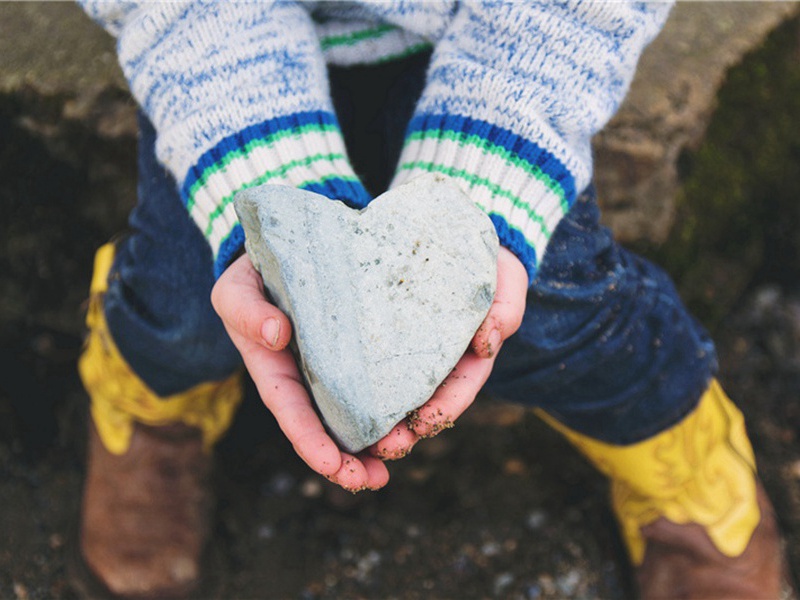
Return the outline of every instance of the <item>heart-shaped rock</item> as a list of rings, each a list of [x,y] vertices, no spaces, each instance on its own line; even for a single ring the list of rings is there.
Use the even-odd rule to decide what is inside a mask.
[[[362,212],[314,193],[283,186],[265,185],[237,193],[235,206],[246,235],[246,248],[250,259],[261,274],[272,301],[287,314],[293,324],[296,355],[307,384],[329,430],[345,450],[355,453],[382,438],[411,411],[426,402],[462,356],[493,301],[496,283],[497,236],[490,219],[458,189],[438,176],[427,175],[380,195]]]

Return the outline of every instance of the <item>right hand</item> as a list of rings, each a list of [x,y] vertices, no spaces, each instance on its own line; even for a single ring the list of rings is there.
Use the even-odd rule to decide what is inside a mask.
[[[270,410],[297,453],[312,469],[347,490],[378,489],[388,483],[389,473],[383,462],[365,451],[355,455],[342,451],[326,431],[303,384],[301,376],[293,356],[287,347],[292,333],[290,321],[281,311],[265,299],[261,277],[245,253],[231,265],[215,284],[211,296],[212,305],[221,318],[229,336],[239,351],[265,405]]]
[[[416,411],[413,418],[409,418],[398,424],[383,438],[369,448],[372,455],[388,461],[406,456],[420,439],[431,437],[452,426],[457,418],[473,403],[491,373],[498,353],[504,341],[516,332],[520,326],[524,315],[529,281],[525,268],[516,256],[504,246],[498,251],[497,286],[493,302],[482,324],[474,336],[471,345],[449,375],[433,394],[432,398]]]

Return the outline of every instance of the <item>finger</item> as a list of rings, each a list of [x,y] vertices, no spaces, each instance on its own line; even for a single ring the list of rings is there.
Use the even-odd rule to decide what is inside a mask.
[[[279,426],[300,457],[313,470],[325,476],[331,476],[341,469],[342,457],[339,448],[326,432],[313,406],[310,398],[303,384],[291,353],[287,350],[272,352],[254,343],[244,343],[240,348],[245,364],[265,405],[274,416]]]
[[[527,272],[517,257],[506,248],[501,247],[498,253],[497,286],[493,302],[484,320],[472,340],[472,348],[475,353],[482,358],[489,358],[496,355],[503,341],[515,333],[521,324],[524,315],[526,294],[528,287],[528,279]]]
[[[378,490],[389,482],[389,473],[384,463],[380,460],[363,453],[356,456],[346,453],[342,454],[343,461],[340,470],[328,479],[345,489],[354,493],[365,489]]]
[[[385,486],[389,480],[389,472],[385,464],[380,459],[370,456],[366,453],[362,453],[359,455],[365,468],[367,476],[367,487],[371,490],[377,490]]]
[[[390,479],[388,470],[382,461],[361,451],[358,455],[342,453],[342,463],[340,468],[336,473],[326,476],[328,480],[353,493],[368,489],[377,490],[385,486]]]
[[[397,460],[406,456],[417,442],[419,440],[419,436],[409,428],[405,420],[399,423],[383,438],[371,446],[368,450],[371,455],[382,460]]]
[[[212,290],[211,301],[229,333],[234,331],[249,340],[260,344],[272,350],[282,350],[289,343],[291,336],[291,325],[289,319],[276,307],[267,301],[263,292],[263,283],[261,277],[252,265],[247,255],[243,255],[232,264],[219,279]]]
[[[343,488],[354,493],[368,488],[368,473],[364,464],[356,457],[351,454],[343,452],[341,465],[338,471],[328,478],[333,482],[339,485]]]
[[[421,438],[431,437],[446,429],[452,427],[455,421],[472,403],[490,375],[495,359],[486,360],[474,354],[466,353],[428,402],[410,416],[408,420],[408,427]]]

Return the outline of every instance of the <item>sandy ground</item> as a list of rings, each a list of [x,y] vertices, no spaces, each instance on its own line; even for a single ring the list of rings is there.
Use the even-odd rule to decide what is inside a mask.
[[[218,449],[219,510],[214,542],[219,560],[213,568],[226,584],[221,598],[630,598],[629,573],[606,499],[606,483],[558,437],[528,412],[484,398],[451,430],[418,446],[410,456],[392,466],[392,480],[386,490],[350,495],[306,471],[251,393],[230,435]],[[81,481],[85,399],[73,370],[80,340],[42,330],[17,350],[14,376],[37,384],[26,391],[27,414],[19,409],[19,399],[7,394],[0,397],[0,499],[0,598],[73,598],[63,565],[71,544]],[[723,325],[719,339],[724,368],[722,380],[746,414],[762,474],[780,517],[794,569],[800,566],[800,348],[800,295],[763,285]],[[31,431],[35,423],[45,423],[41,431]]]

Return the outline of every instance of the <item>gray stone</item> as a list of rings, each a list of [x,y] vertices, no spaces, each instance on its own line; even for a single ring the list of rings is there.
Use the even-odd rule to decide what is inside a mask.
[[[410,412],[426,402],[463,354],[491,305],[496,285],[497,236],[490,220],[459,190],[435,176],[424,176],[380,196],[361,212],[314,193],[282,186],[262,186],[237,193],[236,209],[246,234],[248,254],[263,278],[271,298],[292,320],[299,365],[326,425],[343,448],[354,453],[379,440]]]

